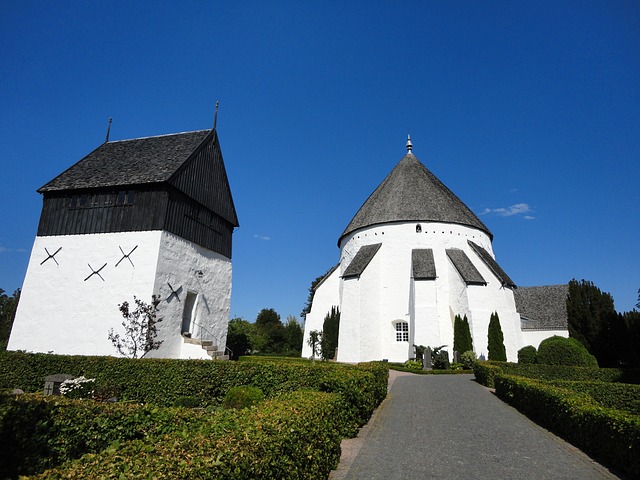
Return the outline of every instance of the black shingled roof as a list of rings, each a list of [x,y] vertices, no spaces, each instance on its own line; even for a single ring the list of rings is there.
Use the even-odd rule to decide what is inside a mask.
[[[476,268],[463,250],[457,249],[446,249],[446,253],[456,269],[467,285],[486,285],[487,283],[480,273]]]
[[[360,276],[364,271],[383,243],[377,243],[379,244],[366,245],[360,248],[349,265],[345,270],[343,277],[344,278]]]
[[[436,277],[436,269],[434,260],[433,249],[412,249],[412,268],[413,278],[416,280],[434,280]]]
[[[520,287],[514,291],[514,295],[517,311],[521,316],[522,330],[559,329],[567,329],[568,321],[566,302],[569,291],[568,284],[562,285],[541,286],[529,287]]]
[[[485,232],[492,238],[491,232],[468,207],[412,154],[407,154],[396,166],[370,196],[355,215],[340,237],[339,243],[342,238],[356,230],[374,225],[393,222],[406,221],[440,222],[458,224],[474,227]]]
[[[497,262],[484,248],[469,240],[468,239],[468,243],[502,284],[502,286],[506,286],[514,289],[517,285],[513,281],[500,266]]]
[[[213,130],[198,131],[119,141],[106,142],[38,190],[41,193],[55,191],[154,183],[167,181],[209,135]]]

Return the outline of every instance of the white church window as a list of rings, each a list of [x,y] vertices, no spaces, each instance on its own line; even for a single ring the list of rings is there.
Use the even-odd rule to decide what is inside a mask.
[[[396,342],[409,342],[409,333],[408,322],[400,321],[395,323],[396,335]]]

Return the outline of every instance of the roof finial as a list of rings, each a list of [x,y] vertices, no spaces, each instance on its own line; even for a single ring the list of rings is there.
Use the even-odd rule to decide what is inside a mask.
[[[215,131],[217,124],[217,119],[219,103],[220,102],[216,101],[214,117],[214,123],[213,128]]]
[[[106,134],[106,138],[105,143],[109,143],[110,129],[112,121],[112,117],[109,118],[107,133]]]
[[[410,138],[410,134],[408,134],[408,138],[406,144],[407,152],[412,155],[412,150],[413,146]]]

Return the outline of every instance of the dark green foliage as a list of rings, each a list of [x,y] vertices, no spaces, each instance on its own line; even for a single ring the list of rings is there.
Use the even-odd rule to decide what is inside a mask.
[[[262,309],[257,316],[255,324],[255,335],[252,341],[253,347],[261,353],[271,354],[280,353],[284,350],[285,344],[285,334],[284,327],[281,321],[280,315],[273,309]]]
[[[474,364],[473,370],[477,382],[487,387],[492,388],[494,387],[494,379],[496,375],[501,373],[501,367],[489,362],[483,361],[479,361]]]
[[[501,361],[507,361],[506,349],[504,343],[504,337],[501,328],[498,313],[495,312],[491,314],[488,330],[488,360]]]
[[[295,317],[289,316],[284,326],[285,346],[284,355],[291,356],[300,356],[301,354],[304,335],[304,332],[302,327]]]
[[[433,360],[433,369],[438,370],[448,370],[450,367],[450,362],[448,352],[444,350],[440,349],[434,349]]]
[[[623,323],[623,330],[624,334],[620,344],[620,362],[621,366],[629,368],[630,367],[640,368],[640,312],[633,310],[620,316]]]
[[[253,326],[247,321],[241,318],[235,318],[230,320],[228,324],[227,341],[226,347],[231,351],[230,356],[230,360],[237,360],[240,356],[249,354],[252,350],[251,336]]]
[[[179,396],[174,403],[174,406],[178,407],[189,408],[195,408],[200,407],[200,403],[198,399],[194,397],[190,396]]]
[[[495,380],[496,395],[544,427],[563,437],[576,446],[606,465],[618,468],[634,477],[640,476],[640,456],[637,451],[640,440],[640,417],[599,405],[590,395],[562,388],[543,382],[507,375],[496,375]]]
[[[489,387],[484,379],[489,378],[497,372],[529,378],[550,381],[560,380],[583,381],[596,381],[635,384],[640,384],[640,370],[635,370],[611,368],[591,368],[559,365],[519,364],[508,362],[485,362],[476,362],[474,369],[477,381]]]
[[[150,430],[132,439],[123,439],[108,443],[94,455],[84,457],[64,464],[35,478],[149,478],[160,479],[197,478],[201,479],[292,478],[308,479],[327,478],[329,473],[337,464],[340,453],[340,441],[344,435],[342,401],[338,395],[315,392],[296,392],[262,403],[256,408],[244,411],[226,410],[211,413],[179,409],[159,410],[155,416],[173,416],[175,423],[160,419],[165,431],[154,430],[152,424]],[[117,432],[117,424],[107,423],[107,432]],[[138,422],[136,415],[126,415],[127,420]],[[44,437],[53,443],[53,437]]]
[[[603,292],[590,281],[583,280],[579,282],[574,279],[569,282],[569,294],[567,300],[568,328],[570,337],[575,338],[586,347],[588,351],[596,357],[600,365],[607,367],[613,367],[619,364],[616,357],[619,340],[624,336],[621,323],[617,319],[613,298],[609,293]]]
[[[627,384],[623,383],[615,383],[599,381],[578,381],[557,380],[548,382],[555,386],[587,394],[596,402],[604,407],[623,411],[635,415],[640,415],[640,385]]]
[[[473,351],[473,347],[472,336],[471,336],[469,323],[466,315],[462,318],[458,315],[456,315],[454,321],[454,345],[453,350],[461,354],[468,351]]]
[[[306,343],[311,347],[312,353],[312,359],[315,359],[315,356],[321,353],[321,346],[322,332],[318,332],[317,330],[311,330],[309,333],[309,338]]]
[[[566,338],[558,336],[553,336],[542,341],[539,346],[536,358],[537,363],[549,365],[562,365],[592,367],[598,367],[597,361],[580,342],[573,338]]]
[[[243,409],[252,406],[260,401],[264,400],[264,395],[260,388],[248,386],[238,386],[230,389],[225,396],[223,403],[225,408]]]
[[[323,359],[326,360],[333,359],[335,355],[335,351],[338,346],[339,327],[340,319],[340,312],[338,307],[332,306],[331,311],[327,313],[324,319],[321,341],[321,354]]]
[[[14,291],[13,295],[11,296],[6,295],[3,289],[0,289],[0,351],[6,349],[18,304],[20,296],[20,289]]]
[[[251,362],[225,362],[61,356],[0,351],[0,389],[19,384],[24,390],[37,391],[42,390],[42,378],[49,373],[63,371],[95,378],[98,385],[108,380],[119,389],[126,403],[106,404],[90,401],[70,401],[58,396],[43,400],[27,395],[0,404],[0,452],[20,473],[33,473],[89,452],[101,452],[64,465],[58,473],[49,472],[41,478],[105,478],[122,476],[128,478],[291,478],[325,478],[338,461],[340,438],[356,433],[387,394],[388,368],[382,364],[346,365],[297,361],[277,363],[271,361]],[[203,406],[220,404],[227,391],[238,385],[258,386],[269,399],[241,414],[235,410],[165,408],[158,405],[174,405],[183,395],[195,398]]]
[[[521,348],[518,352],[518,364],[532,364],[536,363],[536,359],[537,351],[535,347],[531,345],[526,346]]]

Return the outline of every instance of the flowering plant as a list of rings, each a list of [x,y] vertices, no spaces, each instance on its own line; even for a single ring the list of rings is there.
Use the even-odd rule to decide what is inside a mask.
[[[95,382],[95,378],[89,379],[81,375],[80,377],[63,381],[60,386],[60,393],[64,396],[71,398],[88,398],[92,397],[94,392],[93,387],[93,382]]]

